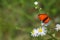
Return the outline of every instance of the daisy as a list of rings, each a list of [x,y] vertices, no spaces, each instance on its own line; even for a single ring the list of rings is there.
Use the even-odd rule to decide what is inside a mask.
[[[31,31],[31,36],[36,37],[38,37],[38,30],[37,29],[33,29],[32,33]]]
[[[41,36],[39,35],[43,36],[46,35],[47,31],[45,27],[39,27],[41,28],[33,29],[32,33],[31,31],[31,36],[36,37]]]
[[[39,29],[38,27],[38,35],[44,36],[45,34],[46,36],[47,30],[45,27],[40,27]]]
[[[60,24],[57,24],[55,29],[56,31],[60,30]]]

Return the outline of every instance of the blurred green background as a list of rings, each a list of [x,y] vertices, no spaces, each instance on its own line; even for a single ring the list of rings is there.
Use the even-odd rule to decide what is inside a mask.
[[[38,10],[34,8],[34,6],[35,8],[34,3],[36,0],[4,0],[0,0],[0,40],[38,40],[34,38],[31,38],[29,34],[32,30],[34,28],[38,26],[40,22],[39,21],[36,15],[38,15],[39,11]],[[51,23],[51,27],[54,27],[56,23],[60,23],[60,4],[60,0],[38,0],[36,1],[40,2],[43,6],[43,8],[39,3],[40,6],[38,7],[42,7],[42,13],[43,12],[47,13],[51,18],[53,22]],[[60,38],[60,34],[58,33],[60,33],[59,31],[56,36],[59,40],[60,40],[59,38]],[[55,23],[55,18],[59,18],[59,20],[56,22]],[[44,40],[49,40],[47,38]],[[48,37],[50,36],[45,36]],[[40,12],[41,14],[41,11]],[[52,39],[51,38],[51,40],[52,40]],[[58,35],[58,34],[59,34],[59,35]]]

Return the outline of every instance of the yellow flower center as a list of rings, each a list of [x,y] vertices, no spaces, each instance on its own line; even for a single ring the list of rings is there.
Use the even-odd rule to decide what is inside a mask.
[[[42,28],[41,28],[37,31],[42,32]]]

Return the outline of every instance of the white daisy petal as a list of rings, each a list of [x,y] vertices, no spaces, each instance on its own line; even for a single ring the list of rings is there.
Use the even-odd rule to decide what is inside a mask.
[[[31,31],[31,36],[35,37],[38,36],[38,30],[37,29],[33,29],[32,33]]]
[[[60,24],[56,24],[56,28],[55,29],[56,31],[60,30]]]

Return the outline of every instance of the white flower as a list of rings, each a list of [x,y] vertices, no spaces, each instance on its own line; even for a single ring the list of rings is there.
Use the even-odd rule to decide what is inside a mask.
[[[44,36],[45,34],[46,36],[47,30],[45,27],[40,27],[39,29],[38,27],[38,35]]]
[[[60,24],[57,24],[55,30],[56,28],[56,31],[60,30]]]
[[[39,27],[41,28],[33,29],[32,33],[31,31],[31,36],[36,37],[41,36],[39,35],[43,36],[46,35],[47,31],[45,27]]]
[[[33,29],[32,33],[31,31],[31,36],[36,37],[38,36],[38,30],[37,29]]]
[[[38,2],[36,1],[33,3],[36,5],[38,5]]]

